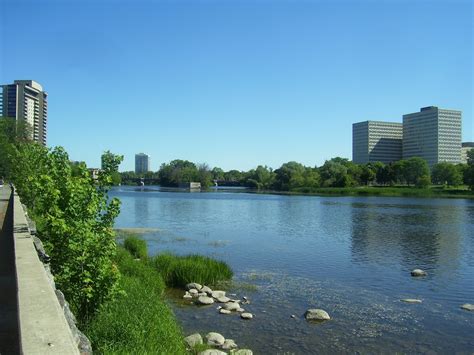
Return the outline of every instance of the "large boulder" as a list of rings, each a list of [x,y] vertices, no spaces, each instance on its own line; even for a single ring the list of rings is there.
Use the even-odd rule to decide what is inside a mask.
[[[203,344],[203,340],[201,335],[199,333],[195,333],[195,334],[190,335],[184,339],[185,343],[191,348],[195,347],[197,345]]]
[[[223,336],[220,334],[215,332],[211,332],[206,335],[207,344],[213,346],[221,346],[224,344],[225,340],[224,336]]]
[[[330,320],[331,319],[328,313],[325,311],[321,309],[310,309],[306,311],[305,316],[306,320],[311,321],[313,320],[320,321]]]
[[[206,292],[204,293],[210,294],[212,293],[212,289],[207,286],[203,286],[200,290],[202,292]]]

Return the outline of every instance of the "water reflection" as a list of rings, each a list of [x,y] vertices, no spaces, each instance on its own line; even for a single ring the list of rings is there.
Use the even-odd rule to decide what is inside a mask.
[[[373,262],[398,266],[405,271],[415,267],[420,267],[441,272],[451,272],[458,268],[459,264],[462,239],[462,221],[464,214],[464,209],[456,205],[443,207],[424,205],[379,205],[355,203],[350,210],[352,226],[351,231],[351,248],[353,260],[357,262]]]

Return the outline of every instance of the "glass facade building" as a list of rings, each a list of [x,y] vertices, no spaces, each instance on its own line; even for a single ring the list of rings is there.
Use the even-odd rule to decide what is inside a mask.
[[[135,173],[138,174],[146,173],[146,172],[150,171],[150,156],[146,154],[142,153],[140,153],[135,155]]]

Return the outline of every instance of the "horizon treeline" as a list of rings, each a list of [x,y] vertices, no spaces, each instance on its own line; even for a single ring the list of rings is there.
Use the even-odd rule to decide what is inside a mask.
[[[443,162],[436,164],[430,169],[427,163],[424,159],[417,157],[402,160],[388,164],[377,162],[372,162],[364,164],[357,164],[345,158],[338,157],[328,160],[320,167],[309,167],[295,161],[286,162],[276,170],[262,164],[248,171],[229,170],[225,171],[218,167],[211,168],[206,164],[198,164],[185,160],[174,160],[169,163],[163,163],[158,171],[140,174],[130,171],[119,173],[123,184],[136,184],[138,179],[143,178],[152,183],[168,187],[176,187],[183,183],[198,182],[205,188],[214,185],[214,181],[226,186],[239,186],[261,190],[289,191],[300,192],[310,192],[318,188],[331,187],[386,186],[402,185],[421,187],[427,187],[432,184],[452,186],[467,185],[474,189],[474,149],[469,154],[469,164],[454,164]]]

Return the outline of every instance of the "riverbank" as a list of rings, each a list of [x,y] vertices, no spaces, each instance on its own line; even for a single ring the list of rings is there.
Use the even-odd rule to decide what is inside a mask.
[[[309,189],[302,188],[294,191],[255,191],[256,193],[265,194],[290,195],[319,196],[370,196],[393,197],[415,197],[438,198],[461,198],[474,199],[474,192],[469,190],[466,188],[446,188],[435,186],[428,188],[421,188],[401,186],[399,187],[378,187],[371,186],[367,187],[349,187],[337,188],[333,187]]]

